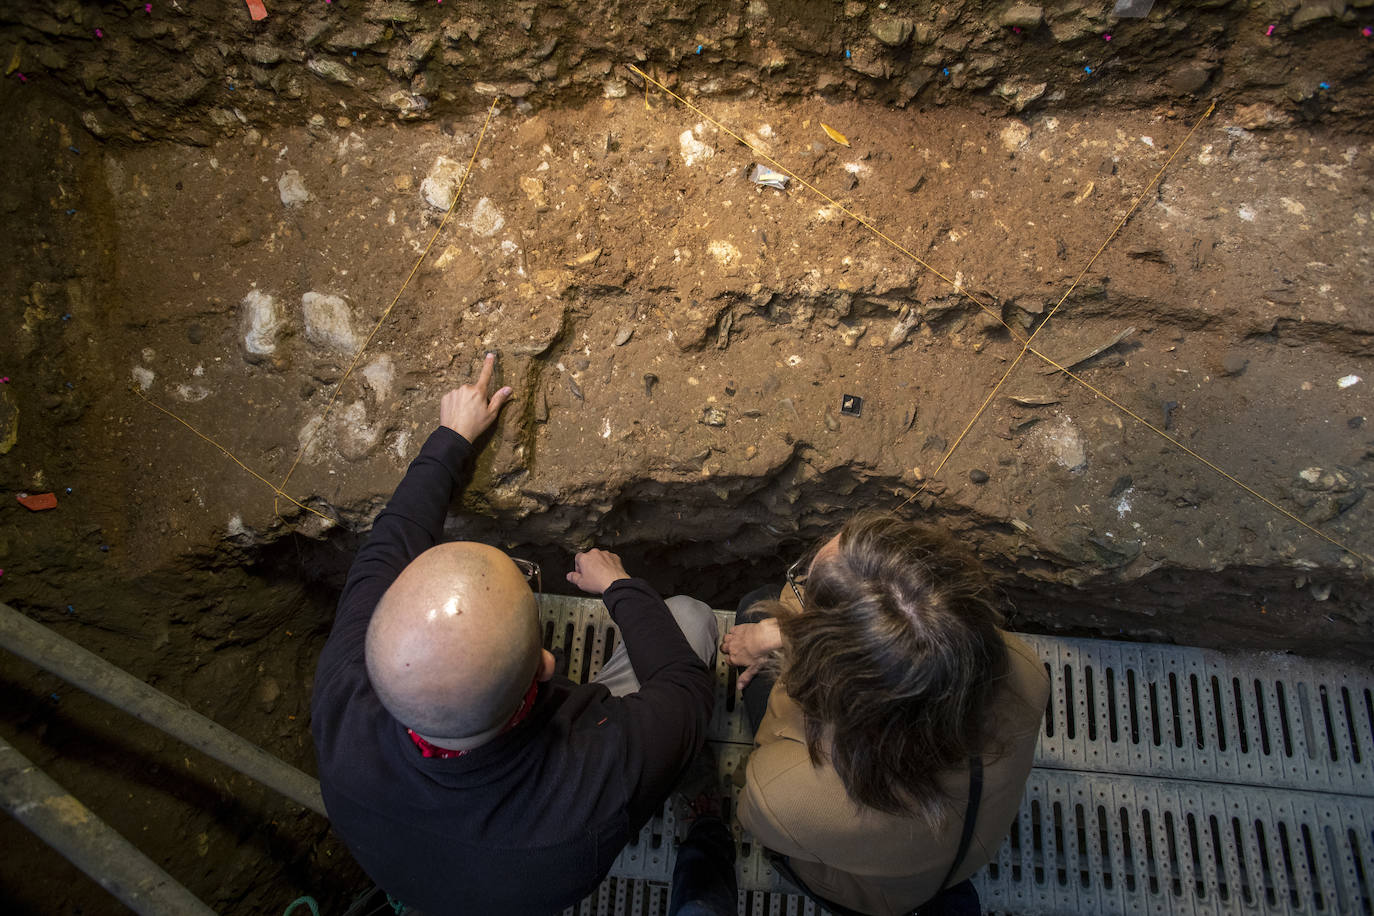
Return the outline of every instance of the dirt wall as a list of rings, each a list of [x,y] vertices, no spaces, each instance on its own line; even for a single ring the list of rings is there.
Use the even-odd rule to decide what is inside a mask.
[[[436,417],[438,399],[492,349],[515,395],[449,528],[542,562],[550,586],[578,548],[608,545],[660,586],[728,606],[860,507],[891,508],[955,530],[995,571],[1021,629],[1374,658],[1365,558],[1374,548],[1368,500],[1374,372],[1369,124],[1370,4],[1160,3],[1147,20],[1114,20],[1102,4],[372,4],[275,2],[260,24],[240,4],[9,4],[0,14],[9,142],[0,146],[0,211],[12,254],[0,269],[0,597],[308,770],[308,686],[343,570]],[[318,822],[7,658],[4,734],[220,909],[264,911],[309,891],[339,904],[362,880]],[[108,908],[107,900],[9,822],[1,885],[10,912]],[[766,155],[795,173],[782,191],[749,180]],[[635,63],[699,108],[640,84],[624,64]],[[15,495],[54,492],[58,508],[30,513]],[[474,166],[448,222],[445,207],[472,157]]]

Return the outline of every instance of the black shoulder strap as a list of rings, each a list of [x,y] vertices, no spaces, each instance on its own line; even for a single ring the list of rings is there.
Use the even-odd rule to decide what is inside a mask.
[[[974,834],[981,795],[983,780],[983,770],[980,756],[976,755],[970,758],[970,779],[968,799],[964,820],[962,835],[956,855],[940,886],[941,891],[948,888],[950,879],[963,861],[965,857]]]

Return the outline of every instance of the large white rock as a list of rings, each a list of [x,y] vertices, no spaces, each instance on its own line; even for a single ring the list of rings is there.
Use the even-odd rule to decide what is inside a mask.
[[[713,156],[715,151],[713,147],[698,140],[692,130],[686,130],[679,136],[680,153],[686,166],[690,167],[698,162]]]
[[[336,429],[336,443],[339,454],[347,460],[356,461],[363,459],[374,451],[386,430],[382,423],[369,423],[366,408],[362,401],[355,401],[338,412],[335,419]]]
[[[435,162],[426,178],[421,183],[420,190],[423,198],[430,206],[442,211],[448,211],[453,203],[454,197],[465,170],[465,165],[441,155]]]
[[[463,223],[478,237],[491,237],[501,230],[506,220],[489,198],[482,197],[477,203],[473,211]]]
[[[360,342],[352,326],[351,309],[341,297],[313,292],[305,293],[302,299],[306,337],[316,345],[342,353],[351,354],[357,351]]]
[[[395,366],[390,354],[381,354],[364,367],[361,372],[366,384],[374,393],[377,403],[383,402],[390,395],[395,377]]]
[[[245,349],[250,356],[269,356],[275,352],[277,344],[277,338],[284,324],[284,316],[281,308],[276,299],[263,291],[254,289],[245,296],[241,304],[244,316],[243,320],[245,329],[244,341]]]
[[[277,183],[282,204],[289,207],[301,205],[312,197],[305,186],[300,173],[296,170],[292,169],[283,174]]]

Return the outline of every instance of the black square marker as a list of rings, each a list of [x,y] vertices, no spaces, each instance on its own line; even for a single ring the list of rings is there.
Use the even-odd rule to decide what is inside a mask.
[[[842,397],[841,413],[845,415],[856,416],[861,416],[863,400],[860,396],[845,394]]]

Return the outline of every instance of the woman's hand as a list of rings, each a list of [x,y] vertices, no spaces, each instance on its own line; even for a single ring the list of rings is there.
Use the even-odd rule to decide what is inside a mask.
[[[737,677],[737,684],[743,689],[768,660],[774,652],[782,648],[782,639],[778,622],[775,618],[769,618],[757,623],[737,624],[723,636],[720,648],[729,662],[744,669]]]

